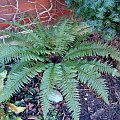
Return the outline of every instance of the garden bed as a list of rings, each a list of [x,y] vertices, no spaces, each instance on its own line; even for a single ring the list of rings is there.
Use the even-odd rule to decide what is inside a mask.
[[[97,96],[95,92],[91,91],[90,89],[85,86],[87,85],[79,84],[79,87],[78,85],[80,95],[79,97],[79,101],[81,104],[81,109],[80,120],[120,120],[120,78],[109,75],[102,74],[102,76],[105,80],[106,78],[107,85],[109,89],[109,98],[110,104],[108,105],[99,97]],[[41,109],[40,97],[37,93],[41,90],[39,90],[39,85],[40,81],[41,80],[37,79],[42,77],[41,74],[35,78],[32,79],[30,84],[26,85],[22,90],[21,92],[15,95],[11,98],[11,103],[15,103],[16,105],[25,106],[26,106],[26,110],[22,113],[16,115],[16,116],[20,116],[23,120],[43,120],[42,107]],[[53,103],[53,107],[48,114],[48,116],[49,120],[72,120],[71,113],[69,113],[64,100],[57,104],[55,103]],[[118,39],[115,39],[108,44],[110,44],[116,48],[119,48],[120,43]],[[117,66],[117,62],[111,59],[107,60],[115,67]],[[92,38],[89,38],[89,40],[94,40],[96,35],[94,36],[93,34]],[[92,59],[90,58],[88,57],[88,59]],[[100,59],[102,58],[97,58]]]
[[[13,73],[9,75],[11,80],[9,84],[9,79],[2,80],[6,83],[2,86],[8,86],[2,88],[3,92],[1,95],[1,102],[3,102],[8,98],[3,98],[12,96],[7,102],[3,103],[0,107],[2,107],[5,113],[9,116],[11,120],[14,120],[15,117],[19,117],[23,120],[44,120],[43,115],[45,119],[47,114],[48,120],[73,120],[74,117],[78,120],[79,114],[80,114],[80,120],[120,120],[120,86],[119,77],[115,77],[113,73],[116,67],[117,67],[120,73],[120,64],[115,60],[119,60],[120,55],[118,51],[111,48],[114,47],[120,50],[120,40],[115,37],[112,42],[108,42],[108,44],[113,47],[108,46],[107,48],[107,42],[105,42],[102,38],[100,34],[96,33],[89,36],[87,40],[86,38],[82,41],[78,41],[81,39],[74,38],[72,35],[76,33],[78,32],[77,26],[73,29],[68,29],[72,31],[65,30],[66,33],[62,32],[63,34],[59,37],[59,32],[63,31],[55,26],[53,27],[52,32],[50,31],[48,37],[44,29],[40,29],[44,34],[37,34],[32,28],[33,32],[26,35],[28,39],[21,34],[23,38],[23,42],[27,42],[24,47],[22,43],[13,43],[13,46],[15,45],[17,49],[16,51],[13,48],[13,52],[17,52],[18,50],[18,54],[15,53],[16,56],[9,57],[8,48],[12,46],[11,42],[6,48],[1,50],[1,54],[6,55],[3,59],[3,65],[5,61],[7,65],[9,60],[12,64],[17,64],[18,61],[25,62],[31,62],[25,67],[26,64],[23,63],[23,72],[29,71],[25,75],[21,72],[22,69],[18,67]],[[50,80],[50,84],[56,80],[54,87],[62,91],[60,91],[63,95],[64,99],[58,103],[52,102],[53,105],[51,109],[49,106],[49,99],[46,103],[46,96],[44,96],[44,92],[49,96],[49,84],[43,82]],[[78,47],[80,49],[73,49],[72,58],[69,57],[70,51],[68,51],[68,58],[63,58],[63,52],[61,48],[60,54],[57,50],[56,52],[52,51],[48,52],[52,47],[56,46],[56,49],[64,45],[61,45],[64,40],[63,37],[64,35],[70,35],[72,36],[65,36],[64,38],[68,41],[64,43],[70,48],[68,49],[74,48],[73,39],[77,41],[75,45],[76,48]],[[16,113],[15,109],[16,107],[14,105],[18,106],[27,108],[23,111]],[[42,42],[38,40],[43,40],[47,41],[44,48],[46,49],[41,50],[42,47],[40,45]],[[103,69],[108,66],[106,65],[102,66],[102,63],[107,63],[111,64],[112,68],[106,68],[108,71]],[[104,89],[105,85],[107,85],[109,93],[109,102],[106,97],[107,93],[106,88]],[[95,69],[94,66],[103,67],[102,70],[99,68],[95,71],[89,73],[90,70]],[[62,83],[62,86],[66,87],[67,86],[68,88],[63,89],[58,85],[57,87],[57,82]],[[81,114],[79,111],[77,115],[76,113],[80,110],[75,106],[79,106],[77,103],[79,102],[81,106]],[[29,48],[29,44],[32,51],[30,51],[25,49],[26,55],[24,53],[24,49],[21,47]],[[69,64],[75,63],[78,61],[82,63],[78,63],[74,65],[76,70],[72,71],[74,66]],[[74,86],[73,82],[77,83],[76,79],[82,81]],[[95,59],[96,59],[96,63],[86,63]],[[11,94],[7,96],[8,92],[4,91],[6,87]],[[45,111],[47,106],[43,107],[48,103],[48,107],[51,110]],[[47,65],[42,68],[41,65],[49,63],[48,67],[47,69]],[[80,37],[84,37],[84,29],[82,32]],[[100,77],[105,79],[105,84],[103,83]],[[46,71],[50,69],[50,72],[45,76]],[[54,31],[56,35],[55,41],[54,40]],[[18,88],[14,87],[18,82]],[[92,89],[97,91],[98,95],[92,90]],[[65,64],[63,63],[70,60],[68,59],[72,60]],[[38,69],[34,68],[36,63]],[[67,95],[69,95],[67,99],[69,100],[67,102],[66,98]],[[76,105],[69,105],[75,102]],[[75,113],[73,118],[72,110]],[[81,67],[81,69],[77,68],[77,65]],[[5,67],[9,72],[9,67]],[[64,95],[64,90],[69,90],[67,91]],[[73,109],[68,111],[68,107]],[[16,33],[17,38],[21,38],[21,36],[19,37]],[[40,93],[45,90],[41,95],[37,93]],[[65,52],[68,50],[65,46]],[[96,82],[96,80],[101,80],[100,82]],[[63,84],[65,80],[66,82],[65,86]],[[40,86],[44,83],[46,86]],[[13,90],[9,87],[12,86],[14,90]],[[14,110],[10,109],[13,107],[15,107]],[[21,49],[21,53],[20,55],[19,49]],[[82,83],[86,83],[86,85],[80,84]],[[71,39],[71,44],[68,43]],[[62,68],[65,65],[66,69]],[[70,74],[73,77],[69,78]],[[44,53],[42,60],[42,53]],[[74,79],[76,81],[70,82]],[[100,95],[103,99],[103,100],[99,97]],[[88,65],[88,69],[86,66],[83,65]],[[30,80],[29,84],[26,83]],[[10,108],[11,103],[13,106]],[[3,43],[5,43],[3,37]],[[59,46],[57,42],[61,44]],[[114,55],[114,51],[116,54],[118,55]],[[14,84],[14,80],[17,81]],[[73,101],[70,101],[72,97]],[[76,98],[78,98],[77,100],[73,100]],[[104,42],[106,45],[104,47]],[[17,48],[20,44],[21,46]],[[75,51],[73,50],[78,50],[80,51]],[[87,59],[87,62],[85,60],[83,59]],[[76,90],[78,86],[78,91]],[[12,94],[17,92],[17,94]],[[41,28],[44,28],[42,25]],[[93,45],[90,43],[93,42]],[[80,72],[83,71],[83,74]],[[111,75],[106,74],[110,73]],[[91,81],[93,80],[93,82],[88,82]],[[76,54],[74,58],[75,52]],[[105,104],[111,102],[109,104]],[[52,29],[45,29],[50,30]],[[62,40],[59,42],[57,41]],[[82,54],[78,53],[81,52]],[[100,62],[97,64],[98,61]],[[69,68],[71,71],[70,73]],[[91,76],[94,75],[95,77]],[[90,88],[86,87],[89,86]],[[79,94],[78,96],[77,91]],[[53,30],[56,29],[56,31]],[[33,51],[35,49],[37,50]],[[33,62],[33,64],[30,63]],[[98,65],[101,64],[101,66]],[[61,72],[61,74],[58,73]],[[81,80],[84,79],[84,81]],[[16,120],[20,119],[15,119]]]
[[[82,108],[80,116],[81,119],[79,120],[120,120],[120,82],[120,78],[116,78],[109,75],[104,75],[103,77],[105,78],[108,84],[109,90],[110,95],[109,96],[110,105],[105,104],[94,92],[89,89],[84,85],[79,85],[80,98],[81,108]],[[37,96],[37,94],[39,90],[39,83],[40,81],[36,78],[34,78],[29,85],[25,85],[27,86],[21,91],[21,93],[15,95],[11,100],[12,103],[17,103],[17,102],[22,106],[26,106],[27,109],[22,113],[21,113],[16,116],[20,116],[23,120],[43,120],[42,110],[41,108],[40,101],[40,97]],[[49,120],[72,120],[71,115],[68,111],[66,106],[65,101],[61,101],[63,102],[57,103],[59,104],[53,103],[53,108],[49,113]]]

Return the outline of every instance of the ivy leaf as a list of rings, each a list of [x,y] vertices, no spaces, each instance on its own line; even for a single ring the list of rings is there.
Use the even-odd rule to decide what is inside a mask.
[[[106,29],[104,30],[102,35],[105,40],[110,40],[116,35],[116,31],[114,29],[110,28],[108,29]]]

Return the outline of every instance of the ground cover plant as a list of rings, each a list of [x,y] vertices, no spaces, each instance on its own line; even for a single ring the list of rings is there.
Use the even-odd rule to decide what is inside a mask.
[[[116,69],[106,63],[103,63],[94,59],[89,61],[84,57],[89,56],[106,56],[106,57],[110,56],[114,59],[120,61],[120,53],[116,50],[106,44],[103,44],[99,42],[89,42],[85,40],[89,26],[79,26],[79,24],[68,21],[64,21],[50,27],[45,27],[39,23],[33,28],[26,27],[22,26],[18,23],[12,23],[16,26],[22,28],[19,30],[23,30],[27,31],[26,34],[16,31],[4,32],[11,36],[8,39],[11,41],[1,44],[0,45],[0,64],[6,64],[12,61],[16,64],[12,64],[12,68],[8,76],[9,79],[5,82],[5,84],[1,90],[0,99],[0,103],[6,101],[14,94],[19,91],[34,77],[40,73],[42,73],[42,78],[40,84],[40,92],[39,94],[41,98],[40,100],[42,105],[42,109],[45,120],[51,106],[51,101],[49,101],[48,97],[50,93],[51,89],[56,89],[60,91],[64,97],[68,108],[71,113],[74,120],[79,120],[80,112],[81,108],[79,102],[79,93],[78,86],[79,82],[85,84],[90,88],[94,90],[107,104],[109,104],[108,95],[108,89],[105,80],[101,77],[101,73],[106,73],[114,75],[119,75]]]
[[[118,0],[66,0],[66,2],[68,6],[68,8],[73,9],[75,13],[77,16],[81,16],[83,20],[83,24],[88,24],[90,25],[92,29],[90,30],[97,32],[99,32],[102,36],[103,39],[107,41],[110,40],[116,35],[120,36],[119,32],[120,30],[119,28],[120,24],[120,1]]]

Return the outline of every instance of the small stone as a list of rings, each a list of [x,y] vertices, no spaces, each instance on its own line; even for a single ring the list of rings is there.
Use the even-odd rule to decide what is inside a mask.
[[[87,102],[87,98],[83,98],[86,100]]]
[[[54,89],[53,88],[50,92],[50,93],[48,97],[49,100],[57,103],[63,100],[63,97],[60,92]]]
[[[91,109],[92,108],[88,107],[88,111],[91,111]]]
[[[86,93],[86,97],[87,96],[90,94]]]

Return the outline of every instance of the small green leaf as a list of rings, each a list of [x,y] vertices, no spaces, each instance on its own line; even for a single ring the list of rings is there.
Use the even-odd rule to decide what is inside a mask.
[[[23,120],[19,117],[16,117],[15,120]]]

